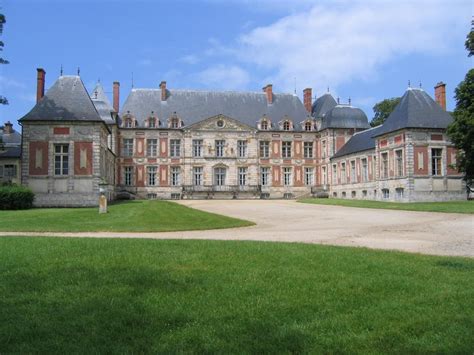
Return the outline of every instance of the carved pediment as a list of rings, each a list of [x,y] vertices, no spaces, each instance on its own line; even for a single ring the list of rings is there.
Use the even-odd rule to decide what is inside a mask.
[[[219,115],[213,116],[186,127],[186,130],[199,131],[201,130],[206,131],[254,131],[255,128],[247,125],[227,116],[221,114]]]

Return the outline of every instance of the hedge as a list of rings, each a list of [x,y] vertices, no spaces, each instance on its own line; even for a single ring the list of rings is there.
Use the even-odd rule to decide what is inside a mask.
[[[34,193],[28,188],[20,186],[12,185],[8,185],[6,186],[0,186],[0,210],[8,210],[27,209],[32,207],[34,199]]]

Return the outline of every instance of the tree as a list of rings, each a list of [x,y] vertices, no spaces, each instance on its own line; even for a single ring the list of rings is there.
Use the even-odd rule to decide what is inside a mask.
[[[468,55],[469,57],[474,55],[474,19],[471,23],[471,30],[467,36],[465,43],[466,50],[470,53]]]
[[[400,97],[394,97],[396,98],[385,99],[377,103],[373,108],[375,114],[373,118],[369,124],[373,127],[383,124],[388,117],[394,109],[397,106],[401,99]]]
[[[4,15],[2,14],[0,14],[0,36],[3,32],[3,28],[5,23],[6,23],[6,19]],[[8,104],[8,102],[7,98],[1,95],[0,96],[0,104]],[[0,58],[0,64],[9,64],[9,61],[1,57]],[[0,52],[3,51],[4,43],[4,42],[0,40]]]

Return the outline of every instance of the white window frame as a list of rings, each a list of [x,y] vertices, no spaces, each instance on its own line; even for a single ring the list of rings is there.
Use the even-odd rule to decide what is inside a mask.
[[[69,175],[69,144],[54,144],[54,176],[65,176]]]

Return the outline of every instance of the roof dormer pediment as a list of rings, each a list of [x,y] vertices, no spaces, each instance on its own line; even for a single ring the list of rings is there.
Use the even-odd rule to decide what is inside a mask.
[[[186,130],[199,131],[254,131],[255,128],[242,123],[237,120],[222,114],[218,114],[195,123],[185,128]]]

